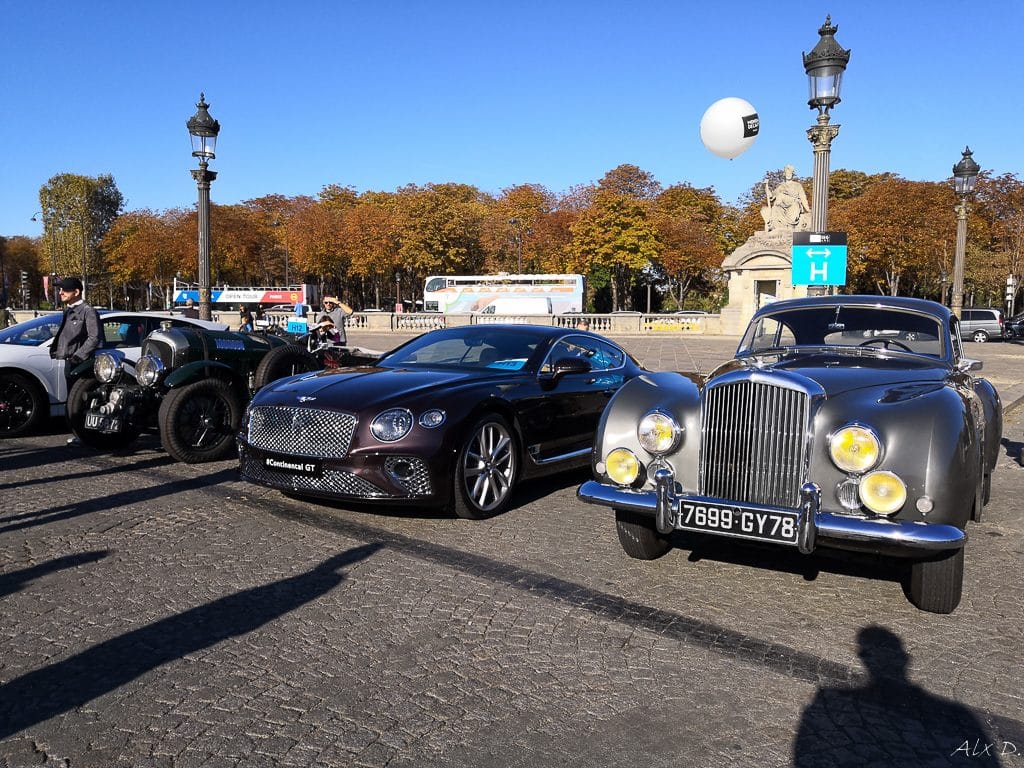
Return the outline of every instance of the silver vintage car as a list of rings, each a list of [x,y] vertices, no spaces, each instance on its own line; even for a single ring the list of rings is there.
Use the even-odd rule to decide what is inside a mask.
[[[654,559],[669,551],[674,530],[754,540],[811,552],[820,547],[855,550],[909,559],[907,594],[918,608],[936,613],[952,613],[961,599],[967,523],[979,519],[988,497],[1002,432],[1002,404],[992,383],[976,375],[982,363],[964,358],[957,318],[946,307],[925,300],[872,296],[828,296],[777,302],[760,309],[752,319],[734,358],[706,376],[666,372],[646,374],[626,384],[611,400],[599,424],[593,459],[594,479],[579,487],[579,499],[614,509],[619,540],[628,556]]]

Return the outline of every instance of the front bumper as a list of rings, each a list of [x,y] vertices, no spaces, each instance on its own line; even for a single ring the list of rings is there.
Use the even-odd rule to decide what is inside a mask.
[[[370,502],[409,503],[419,505],[433,503],[436,499],[437,480],[432,474],[428,463],[419,457],[375,453],[331,459],[321,459],[268,451],[255,447],[239,436],[238,444],[241,475],[248,481],[287,492],[324,498]]]
[[[796,546],[802,553],[807,554],[822,546],[840,549],[871,550],[899,556],[917,556],[939,551],[962,548],[967,540],[967,533],[953,525],[902,521],[841,515],[820,511],[820,491],[813,484],[806,484],[801,492],[802,504],[798,514]],[[674,522],[679,514],[681,501],[695,501],[727,507],[736,503],[726,500],[675,494],[673,473],[660,469],[655,475],[655,489],[651,491],[638,491],[605,484],[592,480],[582,483],[576,495],[584,502],[651,516],[661,534],[676,530]],[[703,531],[715,536],[715,531]],[[777,510],[790,513],[795,510]]]

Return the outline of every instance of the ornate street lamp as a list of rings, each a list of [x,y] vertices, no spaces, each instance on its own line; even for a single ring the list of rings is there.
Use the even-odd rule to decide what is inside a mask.
[[[959,200],[954,209],[957,215],[956,247],[954,257],[954,267],[951,308],[959,319],[963,304],[964,267],[967,229],[968,199],[973,192],[980,167],[973,159],[970,148],[966,146],[961,159],[953,168],[954,187]]]
[[[186,122],[193,148],[192,156],[199,158],[199,168],[190,172],[197,183],[198,193],[198,243],[199,319],[212,320],[211,307],[209,242],[210,183],[216,179],[217,173],[208,170],[208,161],[215,158],[215,147],[220,128],[219,122],[210,117],[203,92],[201,93],[196,114]]]
[[[814,155],[811,218],[811,230],[815,232],[827,232],[827,217],[829,174],[829,157],[831,141],[838,135],[840,125],[830,125],[829,110],[840,102],[841,79],[850,57],[850,50],[843,49],[833,37],[839,27],[831,25],[831,18],[827,15],[825,23],[818,31],[820,39],[811,52],[803,54],[803,62],[809,85],[809,108],[818,110],[817,124],[807,130],[807,136],[813,146]]]

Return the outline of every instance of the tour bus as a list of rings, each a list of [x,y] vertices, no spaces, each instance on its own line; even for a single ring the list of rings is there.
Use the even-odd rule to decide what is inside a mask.
[[[311,284],[300,284],[280,287],[241,286],[211,286],[211,302],[214,306],[218,304],[241,305],[286,305],[292,307],[300,303],[305,306],[319,306],[319,295],[318,286]],[[175,306],[183,304],[191,297],[198,305],[199,289],[197,284],[181,282],[175,279],[173,289],[173,302]]]
[[[481,312],[498,299],[517,298],[531,298],[546,299],[552,313],[582,312],[584,299],[584,276],[577,274],[500,274],[490,275],[431,276],[425,280],[424,301],[424,310],[446,313],[468,313]]]

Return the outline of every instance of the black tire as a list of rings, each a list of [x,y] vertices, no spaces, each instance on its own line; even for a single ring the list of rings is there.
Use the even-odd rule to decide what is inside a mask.
[[[973,341],[977,343],[984,343],[988,341],[989,337],[988,333],[983,330],[975,330],[972,336]]]
[[[28,377],[17,373],[0,374],[0,438],[8,438],[25,434],[33,430],[48,413],[48,398],[38,385]]]
[[[630,511],[615,509],[616,527],[619,540],[624,552],[633,559],[650,560],[659,558],[668,552],[671,547],[670,537],[659,533],[655,528],[653,518],[645,518]]]
[[[227,382],[216,379],[204,379],[168,392],[160,406],[158,419],[163,447],[174,459],[189,464],[219,460],[227,456],[235,447],[235,441],[243,413],[243,406],[238,395]]]
[[[69,392],[66,410],[68,424],[71,431],[84,445],[105,450],[116,450],[125,448],[137,439],[141,431],[137,428],[130,428],[120,433],[107,434],[84,428],[85,416],[89,409],[93,392],[101,385],[94,377],[83,377],[74,382]]]
[[[274,348],[264,356],[256,368],[254,376],[254,385],[257,390],[271,382],[292,375],[318,370],[322,367],[315,356],[306,350],[294,345],[288,345]]]
[[[497,414],[490,414],[479,419],[469,431],[468,436],[457,454],[452,489],[452,509],[458,517],[466,519],[481,519],[502,513],[509,506],[519,472],[519,455],[516,440],[507,421]]]
[[[962,548],[936,558],[916,562],[911,565],[909,589],[909,599],[915,606],[924,611],[941,614],[951,613],[959,604],[962,594],[964,559],[964,552]]]

